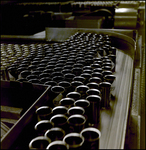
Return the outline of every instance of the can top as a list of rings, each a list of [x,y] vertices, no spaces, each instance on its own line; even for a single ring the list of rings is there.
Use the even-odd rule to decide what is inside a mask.
[[[74,132],[75,133],[70,133],[66,135],[63,139],[63,141],[67,143],[69,146],[69,148],[77,148],[81,146],[82,146],[82,145],[84,142],[84,138],[81,134]]]
[[[65,142],[60,140],[56,140],[58,141],[54,141],[49,144],[46,149],[51,149],[49,150],[53,149],[57,147],[62,147],[62,149],[66,150],[64,149],[68,150],[69,149],[69,145]]]
[[[111,87],[111,83],[107,82],[101,82],[99,85],[99,87]]]
[[[101,132],[96,128],[92,127],[88,127],[84,129],[83,129],[80,134],[85,138],[85,141],[88,141],[93,142],[99,140],[101,136]]]
[[[80,99],[74,102],[75,107],[76,106],[79,106],[85,108],[89,107],[90,106],[90,102],[88,100],[84,99]]]
[[[52,112],[52,108],[48,106],[42,106],[38,108],[37,107],[36,113],[40,115],[42,115],[47,114]]]
[[[43,131],[41,130],[51,129],[54,125],[54,123],[48,120],[42,120],[38,122],[37,122],[34,128],[36,130],[40,130]]]
[[[51,91],[55,93],[63,93],[65,91],[64,87],[56,85],[54,86],[52,86]]]
[[[79,106],[74,106],[68,109],[68,114],[72,114],[70,115],[77,114],[84,114],[85,112],[84,108]]]
[[[61,138],[63,138],[65,136],[65,132],[62,128],[56,127],[54,127],[50,129],[45,132],[44,136],[50,138],[52,140],[56,139],[56,137]]]
[[[101,101],[101,97],[97,95],[90,95],[85,98],[90,102],[96,102]]]
[[[83,115],[77,114],[73,114],[75,115],[71,115],[68,119],[67,122],[72,125],[75,126],[77,126],[85,124],[86,120],[86,119]]]
[[[42,146],[42,141],[44,141],[44,146],[42,147],[46,148],[46,147],[50,142],[51,144],[51,140],[48,138],[44,136],[39,136],[35,138],[30,141],[29,146],[30,149],[34,149],[35,147],[35,149],[40,147],[37,146],[41,145],[39,146]],[[41,144],[39,144],[39,143],[40,143]]]

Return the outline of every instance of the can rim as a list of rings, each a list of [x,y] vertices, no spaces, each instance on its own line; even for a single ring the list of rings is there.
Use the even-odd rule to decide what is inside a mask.
[[[52,111],[52,112],[57,109],[62,108],[66,109],[67,110],[69,109],[65,106],[57,106],[53,108]]]
[[[69,92],[66,96],[67,98],[71,98],[69,97],[67,97],[71,94],[75,94],[81,97],[81,94],[79,92],[73,91],[74,92]]]
[[[71,87],[70,82],[66,81],[60,81],[58,84],[58,85],[63,87],[66,88],[70,87],[70,85]],[[60,84],[62,84],[67,84],[64,86]]]
[[[69,146],[69,148],[76,148],[80,146],[84,143],[85,140],[83,136],[79,133],[73,132],[74,133],[70,133],[66,135],[63,139],[63,141],[66,142],[65,140],[67,140],[65,139],[72,136],[73,137],[80,137],[82,140],[83,141],[79,144],[74,145],[76,144],[72,145],[70,145],[67,143]]]
[[[98,135],[98,138],[93,139],[89,139],[89,141],[95,141],[99,139],[100,139],[101,135],[101,133],[99,129],[92,127],[88,127],[84,129],[79,133],[83,136],[82,134],[85,132],[89,132],[87,131],[91,132],[90,131],[98,133],[99,137]]]
[[[107,74],[109,75],[105,75],[104,78],[110,77],[110,79],[115,79],[116,77],[116,76],[112,74]]]
[[[101,97],[98,95],[90,95],[85,98],[89,101],[88,99],[91,97],[94,98],[98,98],[101,102]]]
[[[74,83],[81,83],[79,84],[83,85],[83,82],[74,80],[74,81],[71,82],[71,85],[72,87]]]
[[[63,93],[65,90],[65,88],[61,86],[55,85],[56,86],[52,86],[51,91],[55,93]],[[54,91],[55,88],[60,88],[61,90],[57,92],[58,91]]]
[[[57,114],[55,115],[50,118],[50,122],[53,122],[54,124],[53,120],[54,118],[61,117],[66,119],[67,122],[68,117],[66,115],[62,114]],[[65,123],[61,123],[60,125],[64,124]]]
[[[64,134],[62,135],[65,135],[65,132],[62,128],[58,127],[54,127],[52,128],[47,130],[44,135],[46,137],[48,137],[47,134],[52,131],[60,131]]]
[[[38,130],[38,125],[40,125],[42,123],[50,123],[53,127],[54,125],[54,123],[52,121],[48,120],[42,120],[38,122],[35,124],[35,125],[34,129],[37,130]]]
[[[87,90],[86,93],[86,94],[90,94],[87,92],[94,91],[98,92],[99,96],[101,94],[100,90],[92,88],[92,89]]]
[[[111,83],[109,82],[102,82],[98,85],[101,87],[111,87]]]
[[[62,99],[59,101],[60,106],[63,100],[64,101],[68,101],[69,100],[73,102],[74,104],[75,100],[73,98],[67,97]]]
[[[82,110],[82,116],[85,112],[85,111],[83,107],[77,106],[72,106],[74,107],[70,107],[67,112],[69,114],[71,113],[69,112],[73,109],[78,109]]]
[[[76,103],[81,102],[87,102],[88,104],[87,108],[88,107],[90,106],[90,102],[88,100],[84,99],[78,99],[78,100],[74,102],[75,107],[76,105]],[[81,105],[80,107],[82,107]],[[85,106],[85,108],[86,108],[86,107]]]
[[[49,142],[50,143],[51,143],[51,139],[47,137],[43,136],[39,136],[34,138],[30,141],[29,146],[29,148],[34,148],[32,146],[33,142],[34,142],[38,140],[45,140]]]
[[[86,84],[87,86],[91,84],[92,85],[100,85],[98,83],[94,82],[90,82]]]
[[[83,115],[77,114],[73,115],[72,115],[68,118],[67,122],[70,124],[75,126],[82,125],[86,122],[86,119]],[[73,118],[76,118],[74,117],[78,118],[82,118],[84,121],[81,123],[74,124],[70,123],[70,121],[69,120]]]
[[[76,87],[75,91],[76,91],[77,93],[80,88],[85,88],[87,90],[90,88],[86,85],[80,85]]]
[[[69,146],[66,142],[59,140],[55,141],[54,141],[49,144],[46,149],[48,149],[53,145],[57,145],[55,144],[60,145],[65,145],[68,150],[69,148]]]
[[[51,112],[52,110],[52,108],[48,106],[40,106],[42,107],[38,107],[35,112],[38,113],[39,110],[44,109],[50,109]]]

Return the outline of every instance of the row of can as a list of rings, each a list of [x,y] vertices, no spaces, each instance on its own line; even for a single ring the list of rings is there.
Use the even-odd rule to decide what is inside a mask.
[[[116,48],[112,46],[111,40],[109,36],[105,35],[89,33],[79,33],[77,32],[64,42],[60,44],[58,43],[53,43],[52,45],[46,44],[30,44],[28,48],[23,45],[22,53],[28,51],[27,56],[19,57],[18,56],[17,61],[7,68],[9,77],[14,77],[14,80],[21,82],[26,82],[37,83],[51,86],[50,90],[51,90],[50,98],[45,106],[39,107],[36,111],[37,121],[34,127],[37,134],[28,144],[30,149],[37,148],[41,149],[46,148],[50,149],[55,146],[59,146],[58,149],[64,148],[65,149],[99,149],[99,139],[101,135],[100,131],[96,128],[100,120],[100,108],[107,108],[110,106],[111,92],[111,85],[115,79],[113,72],[115,71],[116,59]],[[53,95],[59,95],[62,94],[62,98],[58,100],[54,99],[52,100]],[[57,134],[54,141],[51,136],[55,136],[55,132]],[[60,131],[62,136],[59,139]],[[50,129],[52,133],[49,137]],[[15,47],[15,51],[19,50]]]

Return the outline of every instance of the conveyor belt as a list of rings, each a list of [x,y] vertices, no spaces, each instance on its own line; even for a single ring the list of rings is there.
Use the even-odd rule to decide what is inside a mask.
[[[112,41],[115,45],[117,49],[116,60],[116,68],[115,73],[116,79],[114,83],[112,85],[113,89],[112,93],[115,97],[115,99],[112,99],[110,103],[110,108],[108,109],[102,109],[101,112],[101,119],[99,124],[97,128],[101,131],[100,145],[99,149],[104,149],[111,148],[111,149],[118,148],[116,149],[125,147],[124,146],[128,115],[130,102],[132,85],[133,71],[133,63],[135,48],[135,42],[129,37],[118,33],[93,29],[90,30],[86,29],[48,29],[46,33],[47,35],[46,37],[48,41],[53,42],[62,42],[72,35],[78,31],[83,32],[90,32],[100,34],[109,34],[109,35],[112,39]],[[25,122],[24,118],[27,119],[28,114],[25,115],[27,116],[23,116],[20,120],[21,123],[24,122],[27,124],[27,122]],[[34,109],[32,106],[27,112],[31,110],[31,114]],[[5,142],[1,144],[3,144],[7,141],[3,138],[3,142]],[[15,126],[19,127],[19,123]],[[15,132],[13,131],[12,130],[9,133]],[[16,127],[12,128],[16,130]],[[31,120],[28,121],[31,122]],[[5,146],[4,144],[3,147]]]

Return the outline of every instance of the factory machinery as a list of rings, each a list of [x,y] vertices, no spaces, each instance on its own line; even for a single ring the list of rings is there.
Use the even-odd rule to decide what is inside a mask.
[[[80,149],[122,149],[131,148],[127,145],[131,140],[129,126],[135,121],[135,126],[134,130],[137,136],[134,146],[137,148],[143,148],[145,136],[143,131],[145,131],[144,114],[145,109],[143,100],[145,91],[144,84],[144,64],[145,60],[144,56],[145,52],[143,48],[145,35],[143,34],[144,18],[144,1],[86,1],[82,2],[76,1],[52,2],[42,1],[44,2],[30,2],[26,1],[20,2],[16,1],[14,2],[2,2],[2,9],[1,18],[2,20],[1,51],[1,129],[2,133],[1,138],[1,149],[61,149],[65,150]],[[4,13],[9,9],[12,13]],[[12,16],[8,19],[7,16]]]
[[[7,3],[4,1],[2,1],[1,14],[1,34],[6,35],[4,34],[15,35],[31,35],[41,31],[45,30],[45,27],[70,27],[99,28],[107,28],[130,29],[134,29],[144,23],[144,13],[143,11],[145,3],[144,1],[83,1],[85,2],[75,1],[52,2],[44,1],[40,2],[35,1],[31,1],[24,0],[26,1],[15,1]]]

